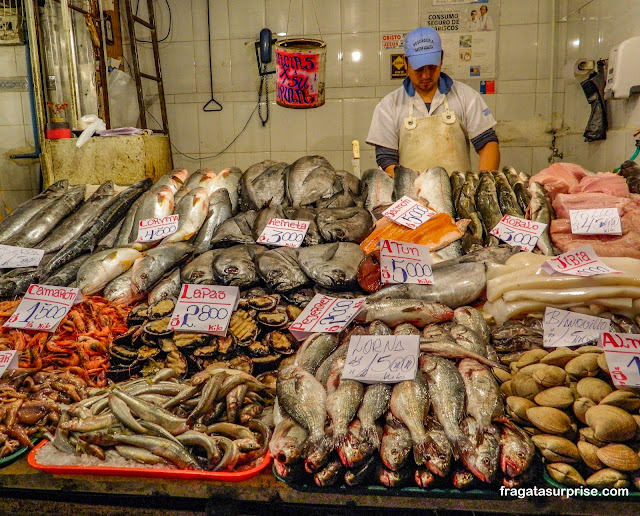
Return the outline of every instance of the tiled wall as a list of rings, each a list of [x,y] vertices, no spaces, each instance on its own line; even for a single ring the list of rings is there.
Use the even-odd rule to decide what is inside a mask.
[[[38,192],[40,179],[39,164],[33,160],[23,160],[19,162],[8,158],[9,155],[33,152],[33,139],[29,99],[26,87],[8,90],[0,88],[0,213],[5,214],[7,208],[12,209]],[[0,46],[0,85],[3,78],[25,78],[26,73],[25,46]]]
[[[225,108],[219,113],[204,113],[202,107],[209,99],[209,71],[207,47],[206,0],[170,0],[174,24],[169,39],[161,45],[161,59],[172,142],[186,157],[174,150],[174,163],[192,170],[199,167],[220,168],[233,165],[244,168],[265,158],[290,162],[305,154],[323,154],[337,168],[350,168],[352,139],[360,140],[362,147],[362,170],[375,166],[374,150],[364,143],[374,108],[381,98],[400,84],[401,80],[388,79],[388,61],[380,55],[380,36],[383,32],[408,31],[423,23],[433,0],[211,0],[212,54],[215,97]],[[550,136],[544,132],[548,118],[548,87],[550,42],[551,0],[502,0],[500,4],[499,63],[495,95],[486,95],[485,100],[499,120],[526,137],[502,143],[502,162],[527,171],[538,170],[547,164]],[[270,120],[264,128],[255,113],[245,130],[224,154],[213,158],[240,133],[257,103],[258,76],[253,45],[263,27],[292,36],[320,37],[327,43],[326,104],[320,108],[305,110],[286,109],[274,104],[273,81],[270,86]],[[159,33],[164,34],[168,18],[164,2],[157,2]],[[558,82],[556,111],[562,109],[563,85]],[[361,59],[355,63],[351,57],[355,50],[361,51]],[[472,87],[479,88],[479,81],[467,81]]]
[[[558,39],[562,42],[558,49],[557,60],[563,66],[559,76],[564,78],[565,87],[564,98],[564,124],[567,135],[559,139],[559,149],[564,153],[564,160],[578,163],[591,170],[599,171],[614,169],[631,156],[636,146],[632,134],[640,129],[640,94],[633,95],[630,99],[612,100],[607,102],[610,126],[606,140],[588,143],[584,142],[582,135],[589,117],[590,109],[578,80],[573,77],[572,70],[578,58],[599,59],[608,59],[611,47],[631,37],[640,36],[640,2],[636,0],[565,0],[560,5],[558,31]]]

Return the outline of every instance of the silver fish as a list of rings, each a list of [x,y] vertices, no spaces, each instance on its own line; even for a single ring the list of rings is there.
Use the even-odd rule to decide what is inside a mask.
[[[387,423],[384,427],[380,447],[380,456],[385,466],[392,471],[399,471],[406,463],[409,455],[412,449],[413,442],[411,437],[411,433],[404,424],[392,424]]]
[[[278,164],[278,162],[271,160],[265,160],[252,165],[243,172],[239,180],[238,189],[241,207],[244,212],[249,209],[256,210],[264,207],[262,202],[258,208],[257,205],[257,199],[256,195],[268,194],[268,192],[256,192],[252,186],[253,181],[257,179],[261,174],[271,167]]]
[[[376,422],[388,409],[392,391],[392,387],[387,384],[380,383],[369,385],[365,390],[360,407],[358,410],[357,415],[362,424],[362,439],[377,448],[380,444],[378,431],[376,426]]]
[[[391,205],[393,203],[394,181],[390,176],[380,169],[373,168],[365,171],[362,175],[360,182],[360,196],[364,203],[364,208],[371,211],[381,206]]]
[[[339,342],[336,334],[324,333],[316,333],[306,338],[298,350],[295,357],[294,364],[314,375],[320,365],[336,348]]]
[[[415,182],[417,193],[420,199],[425,200],[430,208],[440,213],[445,213],[455,218],[455,211],[452,198],[452,194],[451,183],[447,171],[441,167],[432,167],[419,175]]]
[[[373,335],[393,335],[393,330],[382,321],[376,320],[369,324],[368,329],[368,334]]]
[[[504,173],[497,171],[493,171],[493,173],[496,185],[496,191],[500,208],[503,214],[507,214],[518,217],[523,217],[524,215],[522,210],[519,205],[517,197],[511,187]]]
[[[359,202],[359,187],[360,181],[358,177],[344,170],[336,170],[336,181],[333,186],[339,185],[339,192],[326,199],[322,199],[316,202],[317,208],[344,208],[354,206]]]
[[[384,299],[377,301],[368,301],[356,317],[356,320],[367,323],[375,320],[379,320],[392,327],[394,327],[402,323],[409,322],[417,327],[421,328],[428,324],[450,320],[453,316],[453,311],[446,306],[438,303],[430,303],[419,300],[407,299]]]
[[[119,248],[95,253],[87,260],[81,266],[78,271],[77,280],[77,286],[84,295],[93,295],[99,292],[112,280],[131,268],[140,255],[139,251],[129,248]]]
[[[258,212],[252,228],[252,236],[255,241],[258,241],[258,239],[263,232],[266,226],[272,218],[286,219],[282,207],[278,205],[274,205],[261,209]]]
[[[419,175],[419,171],[415,171],[397,164],[394,169],[394,175],[393,179],[394,183],[393,194],[393,200],[396,201],[405,196],[409,197],[417,201],[418,197],[415,182]]]
[[[258,256],[255,262],[258,274],[267,285],[276,292],[283,292],[292,290],[303,286],[309,283],[309,280],[298,264],[298,250],[293,248],[285,247],[279,248],[267,251]]]
[[[135,294],[132,289],[131,279],[132,275],[132,270],[131,268],[109,282],[103,289],[103,297],[108,300],[116,304],[123,306],[129,305],[144,298],[144,294]]]
[[[215,276],[213,268],[213,260],[223,251],[219,249],[208,251],[198,256],[181,268],[180,276],[182,283],[195,284],[215,284]]]
[[[531,200],[527,214],[532,221],[543,223],[547,225],[544,231],[538,240],[537,247],[546,255],[555,255],[554,249],[551,240],[549,231],[551,220],[553,220],[553,209],[549,198],[543,186],[537,182],[533,182],[529,188],[531,195]]]
[[[448,358],[455,359],[471,358],[488,367],[497,367],[503,369],[507,368],[501,364],[488,359],[482,356],[472,352],[452,341],[446,339],[438,340],[420,338],[420,352]]]
[[[266,161],[262,164],[270,163],[264,170],[254,169],[255,165],[247,170],[240,179],[241,194],[243,203],[247,208],[258,210],[269,206],[273,207],[277,206],[281,206],[287,202],[285,189],[287,174],[288,164],[283,162],[274,162]]]
[[[155,285],[148,295],[148,304],[150,305],[154,304],[163,299],[177,299],[179,295],[181,287],[180,272],[180,268],[175,268]]]
[[[169,271],[181,263],[192,250],[192,246],[186,242],[176,242],[171,244],[161,246],[148,250],[135,261],[132,267],[132,284],[134,293],[146,293]]]
[[[232,216],[232,207],[229,192],[225,189],[218,189],[209,196],[208,205],[208,214],[197,235],[194,243],[195,247],[194,254],[198,255],[208,251],[211,247],[211,241],[219,226],[226,220]]]
[[[491,483],[498,468],[500,457],[500,442],[497,429],[493,427],[492,431],[481,434],[481,438],[477,443],[475,449],[462,455],[462,459],[465,466],[478,478],[484,482]],[[471,439],[480,434],[476,422],[472,417],[466,417],[461,424],[461,428],[465,434]]]
[[[403,323],[397,326],[396,326],[392,333],[395,335],[420,335],[421,333],[419,329],[410,323]]]
[[[326,405],[327,413],[331,421],[331,428],[333,437],[334,447],[344,443],[348,430],[348,426],[354,417],[363,398],[364,387],[360,382],[352,380],[341,379],[337,388],[334,392],[327,396]]]
[[[490,343],[491,337],[491,331],[485,319],[480,311],[468,306],[463,306],[455,309],[454,312],[454,319],[457,323],[465,326],[472,330],[481,337],[484,344],[486,345]]]
[[[240,244],[254,244],[255,240],[252,235],[252,229],[257,215],[256,211],[250,210],[239,214],[221,223],[211,240],[211,247],[222,247]]]
[[[502,425],[500,431],[500,443],[501,447],[500,456],[500,464],[502,472],[509,477],[516,477],[528,470],[535,455],[535,446],[530,438],[525,432],[520,430],[514,425]]]
[[[187,188],[185,184],[174,196],[174,206],[177,206],[185,195],[187,195],[191,190],[191,188]]]
[[[131,238],[132,231],[135,221],[137,210],[143,198],[142,194],[141,196],[137,198],[127,212],[119,227],[118,233],[114,243],[114,247],[124,247],[132,241]]]
[[[232,214],[234,215],[238,212],[240,203],[238,194],[239,182],[243,172],[238,167],[230,167],[222,170],[218,173],[214,181],[216,190],[219,189],[225,189],[228,191],[232,208]]]
[[[190,174],[186,182],[183,187],[189,189],[187,190],[192,190],[198,187],[201,180],[204,176],[208,174],[214,172],[209,169],[201,168]]]
[[[44,284],[58,286],[67,286],[76,280],[78,271],[82,264],[90,258],[91,254],[86,254],[80,256],[62,267],[44,280],[40,280]]]
[[[427,432],[430,442],[427,452],[427,459],[425,464],[432,473],[438,476],[443,477],[447,475],[453,460],[453,451],[451,443],[440,425],[434,421],[430,421]]]
[[[457,344],[481,356],[486,357],[487,355],[487,346],[479,335],[468,327],[460,324],[455,324],[450,331],[452,336]]]
[[[498,245],[499,239],[489,233],[502,218],[502,213],[499,205],[494,177],[491,172],[481,171],[479,178],[479,183],[476,192],[476,196],[475,200],[478,213],[482,221],[485,232],[485,244],[490,245]]]
[[[169,186],[163,186],[163,187],[147,191],[141,196],[137,210],[134,218],[129,237],[129,242],[134,242],[138,237],[140,229],[140,221],[155,218],[161,218],[170,215],[174,212],[174,196]],[[134,244],[140,251],[150,247],[153,244],[145,243]]]
[[[320,209],[315,219],[323,239],[327,242],[354,242],[358,243],[365,239],[371,231],[375,222],[369,211],[359,207],[352,207],[348,208]]]
[[[308,206],[313,204],[323,198],[331,188],[336,179],[336,172],[328,161],[322,156],[317,155],[315,156],[303,156],[290,165],[287,172],[286,191],[288,200],[292,206]]]
[[[180,190],[187,180],[189,176],[187,169],[175,169],[170,172],[160,177],[151,188],[152,191],[157,190],[165,186],[169,187],[174,195]]]
[[[327,244],[300,249],[298,255],[298,262],[303,272],[312,280],[321,287],[337,290],[341,290],[353,288],[357,285],[357,267],[364,257],[362,249],[357,244],[344,242]]]
[[[308,432],[291,418],[286,417],[276,425],[269,443],[269,450],[274,459],[284,464],[289,464],[297,462],[303,458],[304,444],[308,436]]]
[[[307,221],[310,223],[302,245],[307,247],[325,243],[317,224],[316,219],[317,210],[312,208],[300,207],[285,207],[284,210],[285,217],[292,220]]]
[[[240,287],[248,287],[257,284],[259,280],[254,260],[261,254],[265,252],[266,248],[259,245],[254,244],[250,245],[239,245],[223,250],[217,255],[213,261],[213,271],[218,281],[225,285],[232,285]]]
[[[182,198],[175,210],[179,217],[178,230],[174,233],[163,239],[160,245],[163,246],[175,242],[187,241],[196,235],[206,219],[208,212],[208,194],[204,188],[195,188]]]

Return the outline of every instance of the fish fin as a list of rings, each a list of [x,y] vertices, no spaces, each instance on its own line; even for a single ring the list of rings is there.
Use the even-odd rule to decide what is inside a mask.
[[[458,459],[466,456],[471,454],[475,452],[476,448],[470,440],[470,439],[465,436],[458,439],[452,442],[453,452],[455,458]]]

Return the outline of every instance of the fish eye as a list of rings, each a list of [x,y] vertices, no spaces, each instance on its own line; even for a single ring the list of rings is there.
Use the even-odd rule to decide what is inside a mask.
[[[485,465],[489,465],[490,462],[488,458],[487,459],[486,457],[482,459],[483,464]]]
[[[522,452],[518,452],[518,457],[522,459],[525,458],[525,454]]]

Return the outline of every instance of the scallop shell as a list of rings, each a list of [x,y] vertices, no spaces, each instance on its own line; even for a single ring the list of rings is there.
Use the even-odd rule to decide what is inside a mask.
[[[572,376],[583,378],[581,377],[595,376],[599,370],[597,362],[598,353],[584,353],[570,360],[565,366],[565,371]]]
[[[608,383],[596,378],[589,377],[580,379],[577,385],[577,391],[579,396],[589,398],[597,404],[601,402],[606,396],[613,392],[613,388]]]
[[[640,407],[640,397],[635,393],[629,391],[615,390],[609,394],[598,403],[602,405],[613,405],[629,412],[637,411]]]
[[[622,442],[631,439],[635,434],[638,427],[634,419],[629,413],[618,407],[607,405],[599,405],[589,408],[585,415],[586,423],[593,428],[595,438],[605,441]]]
[[[597,450],[597,457],[607,466],[616,470],[629,472],[640,469],[640,456],[629,447],[623,444],[610,444]]]
[[[578,398],[573,404],[573,412],[576,418],[583,423],[586,424],[585,415],[588,409],[597,405],[590,398]]]
[[[610,373],[608,364],[606,359],[606,355],[603,353],[598,355],[597,362],[598,365],[601,370],[608,374]]]
[[[510,382],[511,390],[512,394],[532,400],[537,394],[544,389],[533,379],[532,375],[522,372],[518,372]]]
[[[547,433],[554,434],[562,434],[569,431],[571,428],[571,419],[563,412],[555,408],[547,407],[534,407],[526,410],[527,419],[538,428]]]
[[[551,352],[542,358],[540,362],[548,365],[552,365],[564,368],[565,365],[572,359],[578,356],[578,353],[566,347],[560,347]]]
[[[526,416],[526,410],[530,408],[536,407],[536,404],[530,400],[522,397],[514,396],[509,396],[506,400],[505,408],[510,416],[519,423],[524,424],[530,423]]]
[[[554,435],[542,434],[544,435],[536,435],[532,436],[532,440],[542,455],[548,460],[554,462],[560,462],[571,463],[576,462],[580,459],[580,455],[577,446],[568,439]]]
[[[573,466],[565,463],[551,463],[546,466],[547,471],[553,480],[566,486],[575,487],[585,486],[586,484],[585,480]]]
[[[539,362],[542,358],[548,354],[547,350],[537,348],[529,350],[522,355],[519,359],[516,364],[518,368],[522,368],[528,365],[534,364]]]
[[[532,376],[537,383],[546,388],[559,386],[564,384],[567,376],[566,372],[561,367],[550,365],[546,365],[535,371]]]
[[[577,448],[583,461],[590,469],[595,470],[599,470],[605,468],[605,466],[602,462],[597,456],[597,452],[599,448],[593,444],[587,441],[578,441]]]
[[[574,396],[570,388],[562,386],[557,386],[543,391],[537,394],[534,398],[535,403],[541,406],[551,407],[561,409],[569,408],[574,402]]]
[[[611,468],[606,468],[597,471],[587,478],[586,482],[588,486],[600,489],[609,488],[621,488],[629,486],[628,477],[623,473]]]

